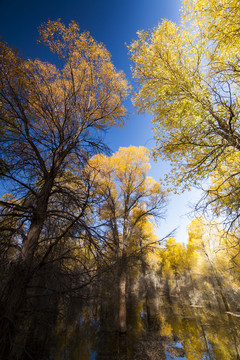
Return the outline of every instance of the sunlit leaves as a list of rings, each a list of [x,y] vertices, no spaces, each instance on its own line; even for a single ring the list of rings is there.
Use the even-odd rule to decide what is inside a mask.
[[[120,246],[126,249],[139,249],[139,243],[141,242],[143,247],[146,240],[154,243],[156,240],[152,226],[148,221],[152,220],[160,214],[163,215],[166,201],[165,193],[157,182],[146,174],[150,168],[147,149],[143,147],[137,147],[131,146],[127,148],[121,148],[111,156],[97,155],[92,158],[89,162],[87,168],[95,190],[93,195],[99,199],[98,219],[106,222],[102,225],[106,225],[109,233],[109,241],[115,243],[114,246]]]
[[[169,274],[182,273],[186,267],[187,259],[187,254],[185,246],[181,243],[175,241],[175,239],[171,237],[167,240],[165,248],[162,249],[159,255],[161,260],[162,266],[164,272]]]
[[[231,228],[232,230],[235,229],[238,233],[239,221],[239,211],[240,207],[239,202],[240,195],[239,180],[239,169],[240,157],[239,153],[230,153],[225,157],[224,161],[220,164],[211,177],[211,185],[208,191],[208,195],[207,200],[212,206],[214,213],[222,218],[226,225],[227,229]]]
[[[238,21],[239,12],[236,2],[216,1],[186,1],[182,13],[182,22],[179,26],[169,21],[165,20],[151,31],[143,31],[138,33],[138,38],[130,47],[131,56],[134,64],[133,75],[139,85],[138,91],[134,96],[134,103],[139,111],[150,111],[154,116],[153,124],[156,143],[153,155],[169,161],[172,165],[172,172],[167,179],[178,188],[198,183],[201,179],[209,176],[224,158],[225,150],[239,151],[239,142],[240,136],[238,132],[239,124],[239,62],[237,52],[233,50],[237,41],[239,34],[235,25]],[[228,31],[228,42],[224,37]],[[229,27],[223,26],[225,22],[229,23]]]
[[[101,127],[107,124],[113,125],[120,122],[121,118],[125,115],[125,110],[122,104],[122,100],[126,97],[128,89],[128,85],[122,72],[117,72],[111,62],[110,55],[104,46],[98,43],[86,32],[80,34],[78,26],[75,22],[70,23],[68,28],[59,21],[55,22],[50,21],[40,28],[40,40],[50,47],[51,51],[56,52],[63,60],[65,64],[62,69],[61,81],[64,81],[63,87],[70,90],[71,101],[75,102],[76,106],[80,100],[78,110],[82,116],[87,116],[89,121],[96,121],[95,125]]]
[[[226,233],[218,222],[214,221],[208,223],[203,217],[199,217],[192,220],[192,221],[188,229],[189,236],[188,249],[189,264],[192,269],[198,273],[200,269],[202,274],[206,273],[209,274],[214,273],[214,276],[222,277],[226,281],[231,282],[231,286],[234,287],[234,284],[236,275],[236,271],[239,271],[239,245],[236,236],[232,233]]]

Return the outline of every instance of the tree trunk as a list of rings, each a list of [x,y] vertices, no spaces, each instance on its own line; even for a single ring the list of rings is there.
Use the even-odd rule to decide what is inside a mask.
[[[119,284],[119,332],[121,333],[125,333],[127,329],[126,318],[126,279],[127,281],[126,272],[126,268],[124,264],[121,270],[120,269]]]
[[[12,266],[10,277],[6,288],[1,300],[0,323],[0,359],[9,359],[17,332],[19,331],[19,324],[22,323],[20,313],[26,303],[26,293],[27,285],[30,279],[30,275],[28,271],[21,263],[17,263]]]
[[[172,300],[170,286],[169,282],[170,278],[169,279],[169,274],[167,274],[165,279],[164,290],[164,294],[166,299],[171,306],[172,304]]]
[[[41,232],[45,221],[49,198],[53,183],[53,179],[50,181],[46,181],[38,197],[26,239],[23,244],[22,247],[21,257],[14,263],[9,266],[9,279],[1,297],[0,307],[1,305],[0,316],[0,359],[9,359],[20,324],[22,325],[21,313],[23,309],[27,304],[27,289],[32,277],[34,255],[36,250]]]
[[[144,256],[142,249],[142,243],[140,243],[141,247],[141,268],[144,281],[144,286],[145,300],[146,316],[147,328],[150,329],[151,325],[151,311],[150,302],[149,289],[147,280],[146,276],[147,270],[147,266],[145,261]]]
[[[35,251],[38,245],[38,241],[45,221],[47,213],[48,203],[54,181],[54,178],[50,178],[52,179],[47,180],[41,190],[36,202],[36,207],[35,207],[26,239],[23,244],[22,249],[22,260],[28,264],[32,262]]]

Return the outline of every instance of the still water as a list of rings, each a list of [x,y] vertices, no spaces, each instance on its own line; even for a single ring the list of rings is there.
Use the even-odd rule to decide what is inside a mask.
[[[67,360],[165,360],[233,360],[240,359],[240,317],[207,308],[182,305],[172,305],[148,306],[146,312],[146,306],[144,302],[135,301],[130,304],[128,311],[128,330],[126,335],[120,335],[112,330],[113,318],[108,320],[105,311],[105,316],[100,316],[98,311],[94,311],[89,309],[81,310],[81,315],[67,324],[60,324],[51,353],[50,359]]]

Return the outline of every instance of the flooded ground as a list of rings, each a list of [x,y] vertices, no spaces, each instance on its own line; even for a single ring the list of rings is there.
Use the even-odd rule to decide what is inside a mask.
[[[233,360],[240,359],[240,317],[236,314],[229,314],[203,307],[176,305],[153,306],[149,308],[147,314],[144,302],[131,303],[128,310],[128,331],[123,336],[111,329],[111,324],[100,316],[96,319],[96,314],[87,311],[83,315],[67,326],[61,328],[51,351],[52,355],[49,359],[68,360],[172,360]]]
[[[165,310],[165,319],[172,329],[172,336],[178,339],[179,343],[183,346],[186,354],[186,359],[196,359],[221,360],[240,359],[240,322],[238,317],[221,312],[215,311],[202,307],[198,308],[189,306],[190,307],[174,308]]]

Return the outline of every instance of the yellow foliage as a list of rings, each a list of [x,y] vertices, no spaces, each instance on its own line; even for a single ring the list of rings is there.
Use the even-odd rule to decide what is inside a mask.
[[[156,214],[164,208],[166,201],[166,196],[159,183],[147,175],[150,168],[148,155],[149,151],[144,146],[137,147],[131,146],[127,148],[121,148],[111,156],[97,155],[91,158],[86,169],[87,172],[92,180],[94,188],[93,196],[98,197],[99,201],[98,218],[100,221],[105,220],[107,225],[109,238],[107,243],[111,243],[113,248],[125,253],[130,256],[141,254],[141,256],[148,257],[152,267],[157,267],[158,259],[151,250],[157,245],[157,238],[154,232],[153,220]]]
[[[176,242],[176,240],[172,237],[167,240],[166,245],[164,249],[163,248],[160,254],[159,254],[163,268],[164,271],[169,272],[179,272],[179,273],[183,272],[186,266],[186,250],[184,244]]]
[[[122,71],[118,73],[111,62],[109,53],[103,45],[97,42],[87,33],[80,33],[77,24],[73,22],[67,27],[59,21],[49,21],[40,27],[40,41],[61,57],[62,65],[58,66],[38,60],[21,60],[5,43],[1,42],[0,47],[1,55],[0,60],[2,69],[1,78],[2,87],[7,92],[10,87],[14,93],[21,92],[22,106],[18,109],[19,104],[10,92],[7,93],[8,101],[6,96],[1,98],[3,115],[16,133],[24,133],[24,114],[28,121],[28,125],[37,134],[42,136],[42,145],[52,141],[52,146],[56,146],[57,141],[62,141],[67,130],[73,141],[77,141],[79,134],[83,134],[87,129],[93,128],[100,130],[113,125],[122,125],[126,110],[122,104],[128,93],[129,86]],[[18,118],[14,117],[9,102],[19,114]]]
[[[182,12],[182,21],[179,26],[170,21],[164,20],[151,31],[144,31],[138,32],[138,39],[130,45],[131,58],[134,64],[133,75],[139,85],[138,92],[134,93],[133,103],[140,112],[148,111],[154,114],[153,126],[156,145],[153,153],[154,157],[160,157],[170,162],[172,166],[172,171],[166,178],[167,182],[172,182],[177,189],[187,187],[206,177],[216,169],[216,165],[221,164],[225,157],[225,150],[231,150],[233,154],[240,150],[239,117],[240,106],[239,89],[240,81],[239,74],[240,64],[239,47],[240,37],[239,26],[240,12],[237,0],[210,0],[185,0]]]
[[[194,270],[202,273],[209,272],[209,268],[217,274],[225,278],[234,285],[236,278],[236,274],[239,270],[240,261],[239,252],[239,244],[235,234],[227,233],[223,230],[219,223],[215,221],[207,223],[202,216],[194,219],[188,227],[189,239],[187,251],[188,255],[189,266]]]
[[[211,185],[208,191],[208,201],[211,203],[213,211],[219,216],[226,219],[228,223],[232,222],[231,228],[238,231],[239,225],[238,216],[239,218],[239,198],[240,194],[239,185],[239,181],[240,179],[238,170],[240,162],[240,153],[235,153],[230,151],[222,162],[217,168],[214,172],[211,177]]]

